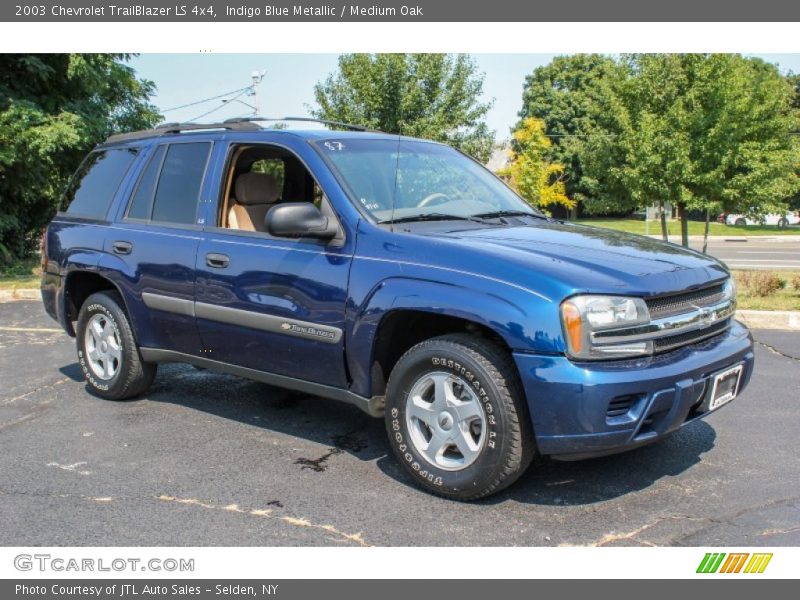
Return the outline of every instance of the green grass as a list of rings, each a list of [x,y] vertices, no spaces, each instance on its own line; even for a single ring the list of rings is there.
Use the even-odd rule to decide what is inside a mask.
[[[800,235],[800,226],[792,226],[782,229],[775,226],[731,226],[712,221],[709,225],[709,236],[762,236],[785,235]],[[577,223],[643,235],[647,234],[660,236],[661,232],[660,222],[656,221],[645,222],[640,220],[630,219],[614,219],[597,218],[593,219],[579,219]],[[704,232],[704,222],[688,221],[688,234],[703,236]],[[668,221],[668,231],[672,242],[680,237],[680,221]]]
[[[782,280],[784,284],[783,288],[768,296],[762,297],[755,294],[742,283],[742,276],[745,271],[733,271],[734,277],[737,281],[737,305],[739,309],[784,311],[793,310],[800,310],[800,289],[794,289],[793,284],[794,280],[800,282],[800,271],[778,271],[772,273]]]
[[[6,290],[15,289],[38,288],[40,283],[40,278],[41,272],[40,263],[38,258],[31,258],[0,266],[0,289]]]

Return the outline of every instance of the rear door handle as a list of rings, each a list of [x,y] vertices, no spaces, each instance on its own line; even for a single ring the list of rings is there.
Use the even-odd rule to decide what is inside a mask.
[[[116,241],[112,243],[113,252],[122,255],[126,255],[131,253],[133,247],[132,243],[125,241]]]
[[[226,268],[229,264],[230,260],[228,256],[223,254],[214,253],[210,253],[206,255],[206,263],[208,267],[215,268]]]

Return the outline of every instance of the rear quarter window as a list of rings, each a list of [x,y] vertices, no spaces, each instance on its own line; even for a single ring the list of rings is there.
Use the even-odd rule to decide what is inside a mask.
[[[166,146],[159,146],[153,155],[139,180],[134,194],[130,202],[127,214],[127,218],[141,220],[149,220],[152,208],[152,202]]]
[[[155,222],[160,222],[191,225],[195,223],[199,197],[211,145],[205,142],[198,143],[180,143],[170,145],[165,156],[160,176],[156,188],[151,218]]]
[[[71,215],[101,219],[105,218],[115,195],[122,181],[139,152],[136,148],[121,148],[96,151],[89,154],[74,175],[65,193],[59,210]]]

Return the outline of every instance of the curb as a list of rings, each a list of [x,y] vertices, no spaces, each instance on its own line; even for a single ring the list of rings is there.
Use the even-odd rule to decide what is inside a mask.
[[[41,300],[41,293],[39,289],[28,289],[24,288],[20,289],[16,288],[11,288],[13,289],[0,290],[0,302],[7,302],[17,300]]]
[[[750,328],[757,329],[772,329],[794,331],[800,331],[800,311],[773,311],[751,310],[737,310],[736,318]],[[9,290],[0,290],[0,302],[7,302],[21,300],[41,300],[41,294],[39,289],[13,289]]]
[[[757,241],[775,243],[793,243],[800,242],[800,235],[772,235],[754,236],[756,235],[747,236],[735,234],[727,235],[721,235],[708,235],[709,242],[715,241],[744,242],[752,241],[757,243]],[[691,242],[703,242],[703,235],[690,235],[687,239]],[[679,244],[681,238],[679,234],[677,235],[670,235],[670,241]],[[661,233],[656,234],[650,234],[645,237],[656,239],[662,239]]]
[[[757,329],[773,329],[793,331],[800,331],[800,311],[772,311],[750,310],[738,310],[735,317],[750,328]]]

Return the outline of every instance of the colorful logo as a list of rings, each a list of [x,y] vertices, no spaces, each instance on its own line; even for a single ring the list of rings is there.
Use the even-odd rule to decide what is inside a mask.
[[[735,573],[763,573],[772,558],[773,553],[706,553],[696,570],[697,573],[724,573],[728,574]]]

